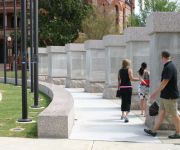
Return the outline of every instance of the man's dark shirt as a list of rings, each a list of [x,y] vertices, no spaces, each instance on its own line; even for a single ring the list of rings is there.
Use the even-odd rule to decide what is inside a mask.
[[[175,99],[179,98],[179,93],[177,83],[177,70],[175,66],[172,62],[173,61],[170,61],[165,64],[164,65],[164,66],[161,77],[161,82],[163,79],[168,80],[169,80],[168,84],[165,87],[161,92],[160,97],[166,99]]]

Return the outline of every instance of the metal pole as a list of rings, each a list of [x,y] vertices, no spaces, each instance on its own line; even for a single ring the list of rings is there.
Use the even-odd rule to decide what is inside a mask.
[[[22,43],[22,118],[17,120],[20,122],[29,122],[33,120],[29,119],[28,119],[27,102],[27,71],[26,73],[27,65],[27,54],[26,56],[27,50],[27,35],[26,31],[27,33],[26,26],[26,0],[21,0],[21,35],[22,41],[21,39]]]
[[[5,85],[7,82],[6,72],[6,68],[7,58],[6,59],[7,55],[7,43],[6,39],[7,41],[6,36],[6,6],[5,2],[6,4],[5,0],[3,0],[3,22],[4,36],[4,81]]]
[[[14,0],[14,35],[15,33],[14,38],[14,45],[15,57],[14,61],[15,59],[15,85],[17,85],[17,77],[18,79],[17,70],[17,19],[16,4],[16,0]]]
[[[34,72],[34,71],[33,67],[34,69],[33,64],[34,66],[33,61],[33,44],[34,46],[33,41],[33,0],[30,0],[30,61],[31,67],[30,65],[31,69],[30,67],[31,77],[31,92],[35,91],[34,90],[34,76],[33,78]]]
[[[38,79],[38,0],[34,0],[33,7],[34,5],[33,9],[34,7],[34,58],[33,56],[34,62],[34,106],[31,107],[36,108],[37,108],[41,107],[39,105],[39,97],[38,92],[39,94]]]

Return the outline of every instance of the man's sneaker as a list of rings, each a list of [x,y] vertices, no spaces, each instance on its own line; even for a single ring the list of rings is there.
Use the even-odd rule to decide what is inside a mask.
[[[157,133],[152,131],[153,130],[145,129],[144,128],[144,132],[145,132],[149,135],[150,135],[154,137],[158,134]]]
[[[124,121],[126,123],[130,122],[128,121],[130,120],[126,117]]]
[[[168,136],[168,138],[173,139],[180,139],[180,134],[175,133],[175,134]]]

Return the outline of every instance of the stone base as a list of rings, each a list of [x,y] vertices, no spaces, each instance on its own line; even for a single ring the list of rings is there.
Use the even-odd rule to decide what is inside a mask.
[[[140,100],[138,95],[137,94],[133,94],[132,96],[131,103],[131,110],[140,110]]]
[[[165,119],[165,122],[164,120],[163,125],[162,123],[159,130],[175,130],[175,128],[173,124],[168,121],[166,121],[170,119]],[[153,117],[155,116],[149,116],[149,115],[146,117],[145,124],[148,128],[152,129],[155,123],[155,119],[159,116]]]
[[[132,82],[133,89],[132,93],[134,94],[138,94],[138,90],[139,82]]]
[[[73,80],[66,78],[66,86],[65,84],[66,88],[84,88],[85,84],[85,80]]]
[[[161,125],[159,130],[175,130],[175,128],[173,124],[172,123],[171,119],[172,118],[166,117],[164,121]],[[155,123],[155,120],[159,118],[156,118],[159,116],[149,116],[149,114],[148,114],[145,121],[145,125],[149,128],[152,129]],[[147,110],[149,110],[149,106],[147,106]]]
[[[103,98],[108,99],[116,99],[116,96],[117,88],[108,88],[106,86],[103,92]]]
[[[48,77],[47,81],[48,83],[52,83],[56,85],[65,85],[66,79],[67,78],[54,78]]]
[[[103,98],[108,99],[117,99],[116,94],[117,89],[115,88],[105,88],[103,92]],[[140,100],[138,95],[137,94],[133,94],[132,96],[131,105],[131,110],[140,110]]]
[[[85,85],[84,90],[85,88],[85,92],[94,93],[102,93],[103,92],[105,83],[104,82],[100,83],[95,82],[91,83],[93,82],[86,82]]]
[[[148,128],[152,129],[155,123],[155,119],[156,117],[151,116],[147,115],[145,120],[145,124]]]
[[[111,87],[112,88],[108,87],[110,88],[105,88],[103,92],[103,98],[110,99],[115,99],[116,98],[116,94],[117,88],[113,88]],[[133,84],[133,95],[136,95],[137,98],[136,99],[138,98],[138,94],[137,96],[138,92],[138,84]]]
[[[48,80],[48,76],[44,75],[39,75],[38,78],[39,76],[39,81],[47,82]]]

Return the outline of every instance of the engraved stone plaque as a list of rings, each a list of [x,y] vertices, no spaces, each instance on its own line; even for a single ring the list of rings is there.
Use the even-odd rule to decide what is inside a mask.
[[[39,64],[38,62],[39,68],[39,75],[47,75],[48,73],[48,56],[45,54],[40,54],[39,57]]]
[[[149,57],[147,56],[133,56],[133,60],[132,65],[134,75],[135,73],[136,75],[139,69],[140,69],[141,65],[142,62],[146,62],[148,67],[149,67]]]
[[[71,67],[72,65],[71,70],[72,68],[71,73],[71,77],[74,79],[84,79],[85,75],[85,53],[83,52],[84,53],[80,52],[74,52],[72,55],[72,59],[71,57],[72,61],[71,59],[72,62]]]
[[[179,81],[180,79],[180,54],[171,54],[172,58],[173,61],[176,66],[177,72],[177,77]]]
[[[91,75],[90,80],[93,81],[105,81],[105,52],[103,51],[91,51],[92,60],[91,63],[91,68],[90,66],[91,70]]]
[[[53,67],[52,72],[52,76],[55,77],[65,77],[67,74],[67,65],[66,58],[66,54],[52,54],[52,69]]]
[[[124,47],[120,47],[116,48],[113,48],[110,52],[110,78],[109,82],[111,82],[108,84],[113,85],[117,85],[118,81],[118,72],[121,67],[122,63],[122,60],[126,59],[127,57],[126,51]]]

